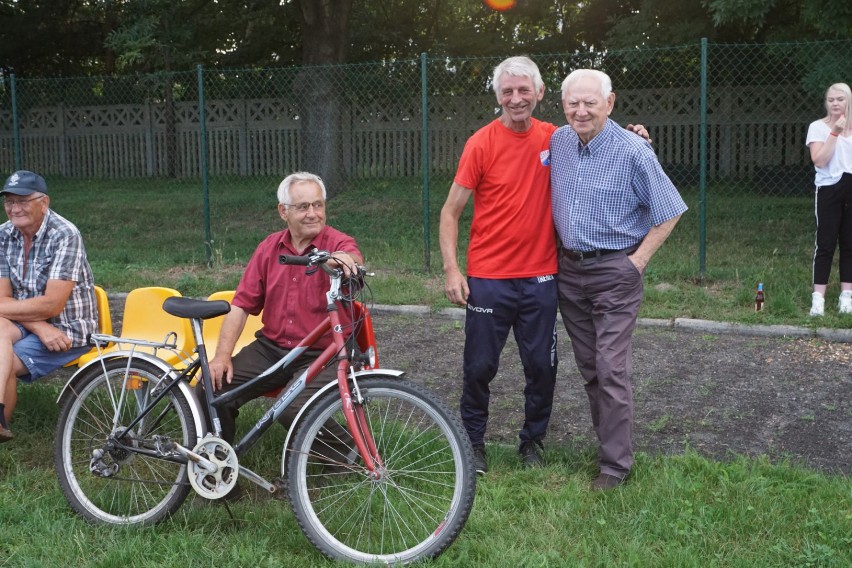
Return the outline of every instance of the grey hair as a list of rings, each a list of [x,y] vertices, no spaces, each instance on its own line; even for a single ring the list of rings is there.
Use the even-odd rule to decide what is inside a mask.
[[[530,58],[523,56],[516,56],[504,60],[493,70],[492,86],[495,93],[499,98],[500,92],[500,76],[505,73],[511,76],[526,77],[532,79],[536,93],[540,92],[544,85],[540,72],[536,64]]]
[[[601,71],[592,69],[577,69],[569,74],[562,83],[561,88],[562,98],[565,99],[568,90],[576,81],[586,78],[592,78],[598,81],[601,87],[601,94],[606,100],[612,92],[612,83],[610,77],[605,73]]]
[[[292,198],[290,189],[293,184],[304,182],[312,182],[317,184],[321,189],[324,201],[327,196],[326,188],[321,178],[315,174],[307,172],[296,172],[289,175],[278,185],[277,196],[279,203],[287,206],[292,205]]]

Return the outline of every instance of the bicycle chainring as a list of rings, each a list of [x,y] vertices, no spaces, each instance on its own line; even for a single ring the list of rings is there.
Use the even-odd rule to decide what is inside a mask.
[[[232,446],[220,438],[209,436],[201,440],[192,451],[215,464],[218,468],[215,473],[210,473],[202,466],[191,461],[188,464],[188,477],[191,485],[200,496],[209,499],[220,499],[229,493],[237,483],[239,469],[238,458]]]

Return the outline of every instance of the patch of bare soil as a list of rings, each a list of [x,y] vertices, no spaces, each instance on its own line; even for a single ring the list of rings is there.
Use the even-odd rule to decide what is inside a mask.
[[[852,344],[813,339],[763,338],[640,326],[634,336],[633,380],[635,407],[635,449],[652,454],[679,454],[690,448],[709,458],[728,459],[735,455],[768,456],[774,463],[786,460],[828,473],[852,474]],[[457,410],[461,389],[461,366],[464,337],[463,322],[440,316],[407,315],[374,310],[373,320],[378,342],[381,367],[405,370],[409,378],[427,386],[451,407]],[[558,382],[546,447],[596,447],[587,401],[566,333],[560,328]],[[492,390],[487,442],[515,444],[523,418],[523,374],[516,346],[510,334]],[[116,334],[120,332],[123,295],[110,299]],[[54,374],[56,381],[70,377],[69,368]]]
[[[689,447],[709,458],[728,459],[735,455],[767,456],[774,462],[787,461],[830,473],[852,474],[852,345],[813,339],[761,338],[735,335],[714,335],[691,331],[643,327],[634,334],[633,378],[635,406],[635,449],[653,454],[679,454]],[[461,390],[461,364],[464,339],[463,323],[445,317],[375,313],[374,318],[381,366],[408,371],[411,379],[423,382],[456,410]],[[596,447],[588,404],[566,334],[560,329],[558,384],[546,446]],[[500,371],[493,382],[487,441],[514,444],[523,419],[523,372],[511,333],[501,361]]]

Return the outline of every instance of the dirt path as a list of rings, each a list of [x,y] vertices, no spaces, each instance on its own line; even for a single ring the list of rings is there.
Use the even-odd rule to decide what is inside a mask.
[[[706,456],[725,460],[733,455],[767,455],[774,461],[788,460],[830,473],[852,474],[852,343],[834,343],[818,339],[769,338],[640,327],[634,337],[635,449],[651,453],[677,454],[689,447]],[[427,385],[454,409],[458,407],[463,340],[463,322],[440,316],[404,315],[379,311],[373,315],[381,366],[408,371],[410,378]],[[587,402],[564,329],[560,329],[558,385],[546,445],[595,447]],[[515,344],[511,336],[503,353],[500,371],[492,384],[491,414],[486,441],[515,444],[523,415],[523,375]],[[123,297],[110,299],[117,333],[120,328]],[[71,376],[65,369],[55,379]]]
[[[682,453],[687,446],[708,457],[726,459],[734,455],[768,455],[774,462],[785,459],[830,473],[852,473],[852,345],[813,339],[761,338],[643,327],[634,336],[635,441],[637,450],[653,453]],[[405,370],[434,390],[456,409],[459,398],[464,323],[440,317],[381,313],[374,316],[382,366]],[[594,447],[588,405],[565,332],[560,329],[560,367],[555,404],[546,444],[551,445],[578,445]],[[523,416],[523,375],[514,341],[510,338],[503,354],[500,371],[494,381],[487,441],[515,444]]]

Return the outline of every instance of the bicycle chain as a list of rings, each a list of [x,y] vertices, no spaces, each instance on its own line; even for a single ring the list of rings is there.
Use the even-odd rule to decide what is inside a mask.
[[[138,483],[143,483],[148,484],[181,486],[190,485],[189,481],[183,482],[168,482],[152,480],[145,480],[139,479],[118,477],[114,476],[108,477],[102,477],[103,479],[107,479],[119,481],[126,481]]]

